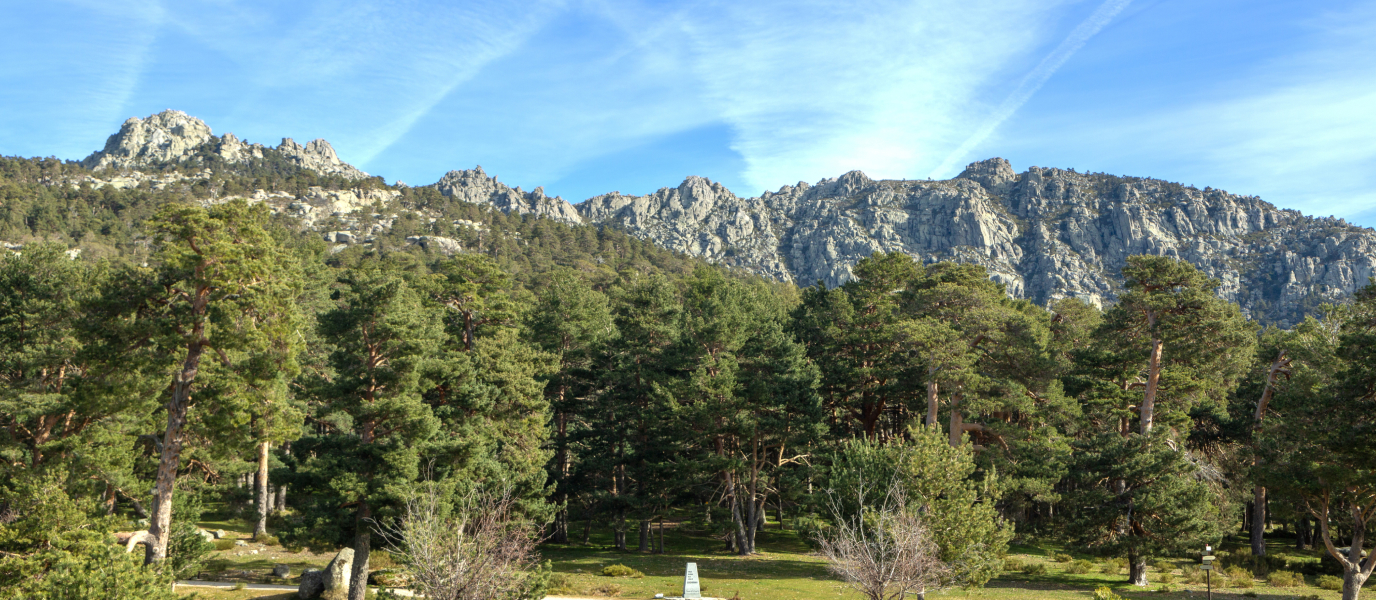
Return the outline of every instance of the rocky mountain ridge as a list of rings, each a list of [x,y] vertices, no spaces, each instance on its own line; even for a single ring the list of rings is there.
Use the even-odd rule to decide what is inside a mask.
[[[857,170],[813,185],[801,183],[753,198],[739,198],[721,185],[693,176],[679,186],[638,197],[613,194],[595,197],[575,207],[590,222],[609,224],[686,253],[803,285],[819,282],[835,287],[852,278],[851,267],[876,251],[904,252],[926,262],[949,260],[981,264],[1014,295],[1043,304],[1058,298],[1079,297],[1096,304],[1115,301],[1122,286],[1120,272],[1128,256],[1142,253],[1168,255],[1189,261],[1220,281],[1219,296],[1238,302],[1249,315],[1265,322],[1291,326],[1326,302],[1341,302],[1376,275],[1376,231],[1347,224],[1342,219],[1306,217],[1297,211],[1280,209],[1258,198],[1156,180],[1035,167],[1018,174],[1006,160],[997,158],[971,164],[956,178],[940,181],[874,181]]]
[[[951,260],[981,264],[1015,296],[1041,303],[1074,296],[1099,305],[1114,301],[1122,288],[1120,272],[1127,256],[1143,253],[1170,255],[1193,263],[1221,282],[1219,296],[1238,302],[1253,319],[1291,326],[1324,303],[1343,301],[1376,274],[1376,231],[1278,208],[1258,198],[1150,179],[1035,167],[1018,174],[1006,160],[997,158],[973,163],[958,176],[942,181],[874,180],[857,170],[812,184],[802,182],[751,198],[740,198],[724,186],[701,177],[688,177],[681,185],[642,196],[607,193],[573,205],[538,188],[530,192],[504,185],[480,168],[451,171],[429,187],[450,198],[569,223],[611,226],[673,250],[784,281],[835,286],[850,280],[854,264],[877,251],[904,252],[924,262]],[[241,142],[231,134],[216,138],[204,123],[176,110],[130,121],[83,164],[96,171],[87,181],[98,186],[179,185],[189,175],[139,173],[140,166],[177,161],[208,148],[229,163],[252,160],[270,149]],[[397,218],[399,190],[393,189],[326,190],[313,188],[303,193],[257,190],[243,196],[298,218],[336,244],[364,243]],[[341,161],[323,139],[302,147],[287,139],[276,149],[300,167],[357,179],[368,175]],[[462,245],[447,236],[425,236],[412,242],[456,252]],[[476,226],[455,221],[454,229]]]
[[[217,138],[206,123],[181,111],[166,110],[146,118],[131,118],[124,122],[119,131],[108,138],[105,147],[80,162],[92,171],[137,169],[163,163],[182,162],[194,155],[203,145],[209,145],[212,152],[230,163],[243,163],[253,158],[263,158],[266,151],[274,150],[296,165],[324,175],[335,175],[350,179],[366,179],[370,175],[340,160],[331,145],[323,139],[316,139],[303,146],[287,137],[275,148],[243,142],[230,132]]]

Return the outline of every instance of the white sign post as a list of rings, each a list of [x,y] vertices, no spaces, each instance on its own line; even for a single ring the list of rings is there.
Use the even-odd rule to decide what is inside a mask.
[[[702,599],[700,583],[697,570],[696,563],[690,561],[687,565],[685,577],[684,581],[683,598],[688,599]]]

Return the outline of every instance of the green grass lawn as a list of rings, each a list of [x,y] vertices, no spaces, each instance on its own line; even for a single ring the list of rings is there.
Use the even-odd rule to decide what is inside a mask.
[[[697,562],[705,595],[748,600],[860,599],[861,595],[847,589],[828,573],[823,562],[794,530],[779,531],[771,527],[758,538],[759,555],[742,558],[726,551],[721,541],[702,532],[673,527],[666,530],[666,554],[619,552],[612,548],[610,531],[593,534],[589,544],[546,544],[539,547],[543,558],[552,562],[556,576],[554,594],[569,596],[604,598],[651,598],[657,593],[680,594],[686,562]],[[1028,571],[1005,572],[981,589],[951,590],[928,595],[932,598],[1005,600],[1026,599],[1069,600],[1091,599],[1095,588],[1106,585],[1125,598],[1137,600],[1157,599],[1202,600],[1205,587],[1203,583],[1185,583],[1179,568],[1192,561],[1176,560],[1170,592],[1161,592],[1160,573],[1155,567],[1148,572],[1151,585],[1144,589],[1126,584],[1126,573],[1105,574],[1099,561],[1085,574],[1067,573],[1068,563],[1055,562],[1052,555],[1068,551],[1055,545],[1011,546],[1008,560],[1028,567]],[[217,580],[292,583],[303,568],[324,566],[334,553],[288,552],[284,547],[255,545],[212,553],[205,574]],[[1313,576],[1299,587],[1272,588],[1262,579],[1251,579],[1252,588],[1235,588],[1215,577],[1213,597],[1223,600],[1254,598],[1297,600],[1316,596],[1324,600],[1339,598],[1339,592],[1319,589]],[[184,587],[182,591],[204,600],[238,600],[287,597],[278,592],[231,591]],[[1315,551],[1294,551],[1287,539],[1270,542],[1269,554],[1285,556],[1292,564],[1319,560]],[[202,528],[227,530],[233,538],[247,538],[252,528],[241,520],[203,521]],[[601,574],[604,567],[623,564],[645,574],[640,578],[608,577]],[[285,582],[267,577],[275,564],[291,564],[294,578]],[[1069,551],[1077,560],[1093,558]]]

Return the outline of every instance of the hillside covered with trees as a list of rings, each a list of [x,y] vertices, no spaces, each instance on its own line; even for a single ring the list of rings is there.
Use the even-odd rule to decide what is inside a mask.
[[[1013,298],[980,267],[879,252],[855,265],[854,279],[839,287],[795,287],[697,261],[608,228],[569,225],[455,201],[430,188],[403,188],[396,202],[411,208],[366,244],[339,248],[263,204],[224,198],[252,190],[358,187],[352,182],[274,163],[270,155],[244,165],[169,165],[188,179],[161,188],[50,184],[89,173],[51,158],[0,160],[0,238],[25,245],[0,257],[0,584],[24,598],[59,598],[63,589],[101,589],[94,573],[117,573],[124,597],[175,598],[167,582],[196,573],[208,548],[195,526],[204,512],[240,516],[295,547],[354,550],[349,600],[363,600],[371,554],[426,494],[451,512],[490,498],[549,544],[578,544],[605,530],[626,553],[662,551],[666,522],[711,531],[725,548],[746,556],[761,551],[757,534],[767,522],[798,528],[825,542],[853,516],[897,498],[922,522],[945,572],[932,586],[984,584],[1002,569],[1012,538],[1054,540],[1092,554],[1126,559],[1129,581],[1146,586],[1150,559],[1191,556],[1230,533],[1249,532],[1258,569],[1266,569],[1264,535],[1288,529],[1300,544],[1324,546],[1353,599],[1376,563],[1359,552],[1376,510],[1370,416],[1376,389],[1376,286],[1287,330],[1259,327],[1215,294],[1218,284],[1187,263],[1159,255],[1130,257],[1118,303],[1102,309],[1071,298],[1044,306]],[[452,235],[456,219],[482,225],[459,233],[465,251],[448,254],[407,242],[414,235]],[[143,568],[114,543],[113,532],[147,530]],[[549,571],[524,569],[504,598],[539,594]]]

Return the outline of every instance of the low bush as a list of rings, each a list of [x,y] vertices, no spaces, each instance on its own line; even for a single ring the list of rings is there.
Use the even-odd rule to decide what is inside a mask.
[[[1093,564],[1087,560],[1075,560],[1066,566],[1066,572],[1072,574],[1088,574]]]
[[[224,551],[232,549],[234,546],[234,540],[226,539],[218,539],[213,542],[215,549],[219,551]]]
[[[1037,576],[1046,574],[1047,568],[1044,563],[1030,563],[1023,566],[1022,571],[1024,574]]]
[[[1122,597],[1113,592],[1112,589],[1107,586],[1101,586],[1096,588],[1093,596],[1094,600],[1122,600]]]
[[[1303,577],[1299,574],[1291,571],[1272,571],[1267,578],[1268,585],[1280,588],[1301,586],[1304,582]]]
[[[253,537],[252,541],[266,545],[272,546],[275,545],[279,545],[279,541],[277,537],[272,535],[262,534]]]
[[[1336,591],[1342,589],[1343,585],[1343,579],[1340,577],[1328,575],[1319,576],[1318,582],[1318,586],[1323,589]]]
[[[1244,589],[1253,587],[1255,583],[1254,579],[1250,572],[1241,577],[1229,578],[1229,587]]]
[[[1255,598],[1259,596],[1255,590],[1249,590],[1245,592],[1244,591],[1243,596],[1251,598]]]
[[[1160,583],[1169,585],[1175,582],[1175,576],[1171,573],[1162,573],[1157,575],[1156,579]]]
[[[643,578],[645,574],[628,566],[617,564],[605,567],[602,571],[602,575],[612,577]]]
[[[1223,572],[1224,576],[1230,579],[1235,579],[1244,577],[1251,578],[1252,574],[1250,570],[1237,565],[1233,565],[1226,568]]]
[[[1176,568],[1176,564],[1172,562],[1163,560],[1158,560],[1151,565],[1154,570],[1165,573],[1173,572]]]
[[[1106,559],[1100,567],[1100,571],[1105,574],[1114,575],[1120,574],[1125,565],[1126,561],[1120,558],[1109,558],[1111,559]]]
[[[1025,563],[1021,559],[1015,558],[1006,558],[1003,563],[1003,572],[1016,572],[1020,571],[1025,567]]]
[[[1055,562],[1062,563],[1068,563],[1073,561],[1073,556],[1067,553],[1056,553],[1051,556]]]
[[[1167,584],[1163,584],[1154,591],[1157,593],[1171,593],[1175,591],[1173,587]]]
[[[1186,565],[1181,568],[1182,576],[1187,583],[1201,583],[1204,579],[1204,575],[1202,570],[1196,565]]]

